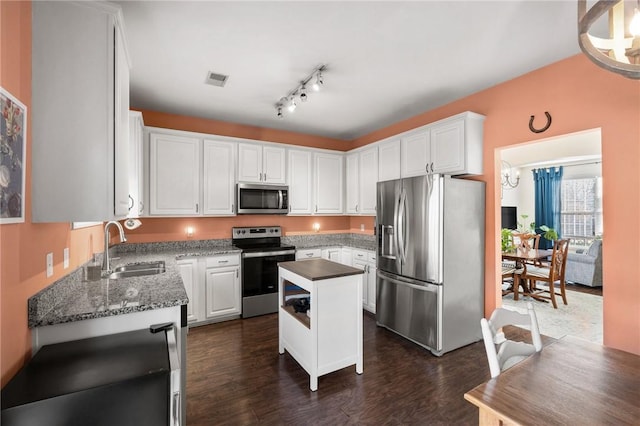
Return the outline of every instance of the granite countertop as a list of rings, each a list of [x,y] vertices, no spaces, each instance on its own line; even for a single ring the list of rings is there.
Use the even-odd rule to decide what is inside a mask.
[[[240,253],[240,250],[230,245],[214,247],[173,247],[168,244],[130,252],[122,245],[123,251],[112,248],[111,268],[133,263],[165,261],[166,272],[160,274],[114,279],[104,279],[93,281],[84,281],[82,267],[49,286],[30,298],[28,304],[28,324],[30,328],[119,315],[183,305],[189,302],[176,261],[184,257],[207,256],[230,253]]]
[[[28,326],[31,328],[118,315],[183,305],[189,302],[177,265],[177,260],[192,257],[203,257],[242,252],[231,244],[231,239],[216,240],[185,241],[130,244],[120,244],[109,249],[112,269],[125,264],[158,261],[165,261],[166,272],[160,274],[125,278],[88,281],[83,280],[83,267],[79,268],[31,297],[28,302]],[[375,251],[375,237],[371,235],[339,234],[285,237],[282,241],[303,248],[349,247]]]

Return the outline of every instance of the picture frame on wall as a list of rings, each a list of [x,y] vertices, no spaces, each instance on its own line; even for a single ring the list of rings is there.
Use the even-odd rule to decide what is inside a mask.
[[[21,223],[25,221],[25,183],[27,124],[27,107],[4,88],[0,86],[0,213],[0,224]]]

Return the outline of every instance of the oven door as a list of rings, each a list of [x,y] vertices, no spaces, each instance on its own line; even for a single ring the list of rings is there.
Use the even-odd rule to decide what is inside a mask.
[[[280,250],[282,251],[262,252],[250,252],[242,254],[242,293],[243,297],[249,297],[278,292],[278,262],[291,261],[295,260],[295,250]]]

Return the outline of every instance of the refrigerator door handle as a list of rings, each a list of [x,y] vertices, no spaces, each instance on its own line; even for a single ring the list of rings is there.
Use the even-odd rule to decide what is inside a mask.
[[[401,260],[402,263],[406,263],[406,254],[404,237],[405,231],[405,224],[406,202],[406,193],[403,187],[401,193],[399,202],[398,215],[398,222],[397,235],[398,247]]]

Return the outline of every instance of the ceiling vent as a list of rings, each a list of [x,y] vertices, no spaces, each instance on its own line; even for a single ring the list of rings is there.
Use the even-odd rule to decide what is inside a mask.
[[[220,87],[224,87],[227,81],[229,76],[213,72],[208,72],[205,82],[207,84]]]

